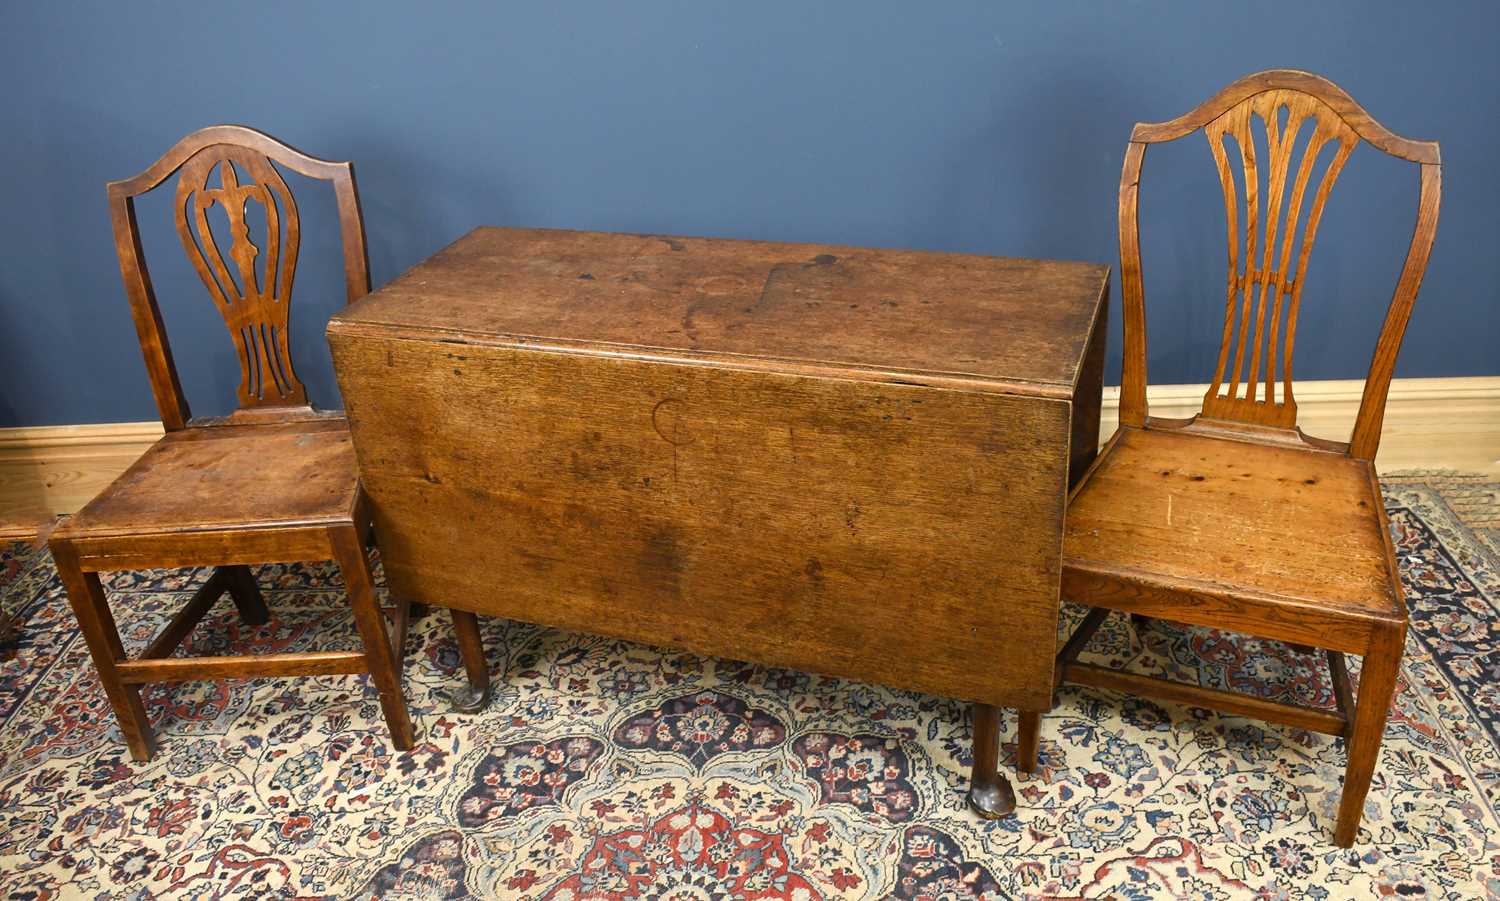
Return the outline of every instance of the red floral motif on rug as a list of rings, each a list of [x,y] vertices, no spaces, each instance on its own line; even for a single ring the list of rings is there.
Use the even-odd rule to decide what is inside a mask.
[[[646,828],[631,828],[599,836],[584,855],[577,871],[549,890],[544,897],[561,901],[621,901],[646,897],[666,901],[718,901],[768,899],[776,901],[812,901],[822,897],[805,877],[792,870],[792,855],[788,853],[781,833],[736,824],[723,814],[703,804],[694,803],[666,813]]]

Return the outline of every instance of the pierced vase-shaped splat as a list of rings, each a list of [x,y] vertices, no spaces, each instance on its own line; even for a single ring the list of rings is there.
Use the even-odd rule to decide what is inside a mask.
[[[300,240],[299,220],[294,200],[282,177],[264,155],[225,144],[206,147],[183,166],[177,190],[176,223],[180,239],[199,276],[216,303],[234,341],[242,370],[238,396],[240,407],[305,405],[306,392],[293,370],[288,341],[289,305]],[[227,223],[227,255],[210,228],[210,214],[216,206]],[[264,213],[265,234],[251,235],[250,204],[258,204]]]
[[[1204,416],[1290,428],[1296,424],[1296,405],[1292,388],[1292,358],[1297,319],[1308,258],[1331,187],[1360,137],[1321,100],[1298,91],[1272,90],[1256,94],[1232,107],[1204,127],[1223,186],[1228,234],[1227,300],[1223,332],[1215,375],[1204,401]],[[1230,161],[1238,153],[1244,194],[1243,206]],[[1264,134],[1267,161],[1258,161],[1256,133]],[[1322,171],[1304,217],[1308,189],[1318,168]]]

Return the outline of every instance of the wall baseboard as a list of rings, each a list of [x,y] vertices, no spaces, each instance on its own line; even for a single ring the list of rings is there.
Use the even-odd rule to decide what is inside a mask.
[[[27,537],[40,533],[58,514],[73,513],[111,482],[163,434],[159,422],[0,428],[0,537]],[[1415,468],[1440,468],[1492,475],[1500,482],[1500,377],[1398,379],[1392,382],[1378,463],[1383,472]],[[1300,424],[1308,434],[1347,441],[1356,415],[1363,386],[1362,380],[1305,381],[1296,385]],[[1147,399],[1152,415],[1172,418],[1189,417],[1200,408],[1207,385],[1163,385],[1150,388]],[[1117,426],[1118,388],[1105,388],[1100,438],[1107,439]]]
[[[1500,377],[1394,379],[1388,397],[1377,466],[1383,472],[1422,468],[1447,469],[1492,475],[1500,482]],[[1364,387],[1364,380],[1326,380],[1295,383],[1300,428],[1310,436],[1345,441],[1350,437]],[[1150,386],[1147,399],[1150,415],[1167,418],[1187,418],[1200,410],[1207,385]],[[1106,439],[1117,427],[1119,388],[1105,388],[1100,437]]]
[[[58,514],[75,512],[118,476],[164,433],[160,422],[138,422],[14,428],[0,429],[0,538],[26,538],[41,533]]]

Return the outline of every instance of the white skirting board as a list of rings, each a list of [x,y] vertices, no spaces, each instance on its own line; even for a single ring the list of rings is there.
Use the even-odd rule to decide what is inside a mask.
[[[58,514],[74,512],[125,469],[163,433],[159,422],[93,424],[0,429],[0,537],[32,534]],[[1397,379],[1392,383],[1377,464],[1383,472],[1423,467],[1491,474],[1500,482],[1500,378],[1496,377]],[[1301,428],[1310,435],[1347,441],[1364,387],[1361,380],[1303,381],[1294,385]],[[1148,403],[1152,416],[1187,418],[1199,410],[1207,385],[1162,385],[1149,388]],[[1109,438],[1117,424],[1118,388],[1105,388],[1100,440]]]

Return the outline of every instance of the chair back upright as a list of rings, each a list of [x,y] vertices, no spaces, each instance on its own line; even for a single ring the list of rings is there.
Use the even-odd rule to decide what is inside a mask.
[[[178,173],[174,211],[176,230],[187,256],[220,313],[234,343],[241,371],[236,416],[273,420],[309,408],[305,390],[293,368],[289,344],[289,309],[301,237],[299,212],[277,164],[305,176],[330,182],[335,191],[342,241],[347,299],[351,303],[370,291],[365,238],[352,164],[316,159],[249,127],[221,124],[189,134],[140,175],[108,184],[110,211],[120,268],[161,419],[168,432],[190,426],[192,414],[182,389],[143,252],[133,201]],[[214,206],[227,222],[227,247],[221,247],[209,224]],[[250,204],[261,206],[265,233],[252,234]]]
[[[1119,232],[1125,341],[1119,421],[1126,427],[1183,427],[1198,419],[1235,424],[1241,434],[1284,440],[1289,436],[1363,460],[1375,459],[1393,367],[1426,266],[1436,230],[1441,188],[1439,144],[1401,138],[1383,127],[1338,86],[1314,74],[1292,70],[1269,70],[1240,79],[1188,113],[1167,122],[1136,124],[1127,149],[1119,192]],[[1328,196],[1350,154],[1361,141],[1418,166],[1420,191],[1414,233],[1373,355],[1355,425],[1348,443],[1308,439],[1298,431],[1292,372],[1294,340],[1308,260]],[[1201,131],[1207,139],[1223,188],[1228,239],[1227,300],[1217,364],[1199,416],[1187,421],[1153,420],[1148,415],[1144,297],[1137,211],[1140,178],[1146,147]],[[1268,159],[1257,160],[1256,134],[1263,136]],[[1234,169],[1239,168],[1245,196],[1241,199]]]

